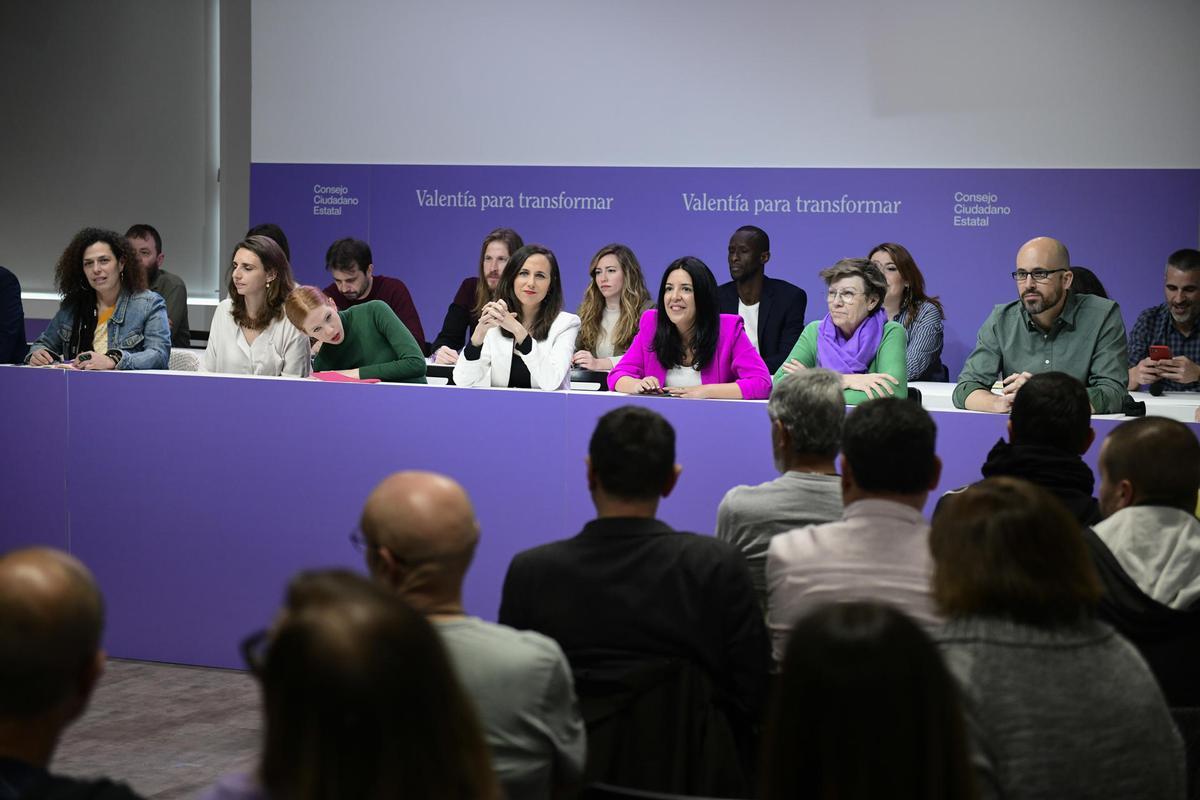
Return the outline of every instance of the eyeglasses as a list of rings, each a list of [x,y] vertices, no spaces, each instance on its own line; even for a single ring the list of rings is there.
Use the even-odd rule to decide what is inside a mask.
[[[827,294],[827,303],[832,304],[840,300],[844,304],[849,304],[854,302],[856,298],[864,294],[864,292],[848,289],[841,290],[830,290]]]
[[[268,629],[262,629],[251,634],[241,642],[240,651],[244,662],[254,676],[261,676],[265,667],[266,651],[270,641]]]
[[[1045,283],[1052,274],[1067,271],[1066,268],[1048,269],[1036,268],[1031,271],[1021,270],[1012,271],[1011,276],[1016,282],[1021,283],[1032,277],[1036,283]]]

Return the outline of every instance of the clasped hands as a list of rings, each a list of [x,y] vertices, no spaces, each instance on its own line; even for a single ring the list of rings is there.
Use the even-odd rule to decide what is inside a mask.
[[[503,328],[512,334],[516,343],[521,344],[528,334],[515,313],[509,311],[503,298],[485,304],[481,312],[480,317],[471,338],[473,344],[480,347],[488,331],[497,327]]]
[[[886,373],[842,374],[842,385],[844,389],[850,389],[864,392],[870,398],[876,398],[895,395],[893,386],[898,385],[899,381],[896,377]],[[806,365],[795,359],[783,362],[782,369],[784,373],[791,374],[808,369]]]

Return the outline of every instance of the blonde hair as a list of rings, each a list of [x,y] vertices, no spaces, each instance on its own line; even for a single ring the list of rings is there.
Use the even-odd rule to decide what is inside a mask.
[[[632,250],[625,245],[614,243],[601,248],[592,259],[588,269],[589,279],[588,286],[578,312],[581,322],[580,332],[577,338],[577,349],[585,350],[594,354],[602,335],[601,324],[606,301],[596,284],[595,275],[600,259],[607,255],[614,255],[622,268],[624,283],[620,299],[620,314],[612,332],[614,353],[620,355],[627,351],[637,331],[641,313],[653,304],[646,286],[640,265]]]
[[[330,300],[324,293],[314,286],[303,285],[297,287],[289,293],[284,304],[284,309],[287,317],[294,326],[304,332],[304,322],[310,312],[330,304]]]

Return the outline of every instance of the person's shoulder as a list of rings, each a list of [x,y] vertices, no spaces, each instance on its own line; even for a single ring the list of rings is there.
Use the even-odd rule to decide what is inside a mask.
[[[885,323],[883,333],[884,337],[891,335],[897,335],[897,332],[904,332],[904,328],[901,323],[891,320],[887,320]]]
[[[788,297],[792,297],[806,293],[802,288],[786,280],[777,278],[765,277],[765,285],[771,287],[777,296]]]
[[[372,299],[351,307],[341,313],[346,314],[354,313],[363,314],[369,313],[375,315],[396,316],[395,312],[390,305],[380,299]]]
[[[218,317],[232,317],[232,299],[227,297],[218,302],[214,311],[214,319]]]
[[[580,317],[573,313],[564,310],[559,312],[552,325],[552,329],[563,329],[571,327],[579,327],[581,323]]]
[[[399,278],[383,275],[378,275],[374,278],[377,288],[388,294],[403,295],[410,294],[406,284]]]
[[[474,644],[486,646],[489,650],[502,650],[505,660],[523,662],[529,665],[544,664],[557,665],[565,659],[560,647],[553,639],[541,633],[530,630],[520,630],[506,625],[470,617],[462,620],[450,620],[437,623],[438,630],[448,639],[469,640]]]
[[[186,288],[185,282],[180,276],[166,270],[160,270],[159,275],[159,283],[165,288]]]
[[[1077,308],[1081,311],[1085,310],[1090,313],[1097,313],[1106,314],[1118,307],[1117,301],[1089,294],[1079,294],[1071,293],[1070,297],[1074,298],[1074,302]]]
[[[155,291],[147,289],[136,291],[129,296],[129,305],[135,306],[149,307],[151,310],[157,306],[161,306],[165,308],[165,301],[161,294]]]
[[[737,293],[735,281],[730,281],[718,285],[718,291],[717,296],[720,301],[727,301],[731,298],[736,298]]]
[[[95,779],[82,779],[53,775],[43,789],[34,793],[40,796],[62,800],[142,800],[142,796],[133,791],[128,785],[105,778]]]
[[[641,326],[655,326],[657,319],[657,308],[648,308],[641,313],[639,324]]]
[[[744,320],[739,314],[719,313],[719,320],[720,334],[727,335],[735,334],[740,327],[744,329]]]
[[[519,565],[523,566],[534,565],[548,561],[557,561],[564,557],[573,547],[573,539],[562,539],[542,544],[520,551],[514,555],[511,562],[514,567]]]
[[[1167,313],[1167,306],[1164,302],[1160,304],[1148,307],[1142,310],[1138,316],[1135,325],[1145,322],[1149,322]]]

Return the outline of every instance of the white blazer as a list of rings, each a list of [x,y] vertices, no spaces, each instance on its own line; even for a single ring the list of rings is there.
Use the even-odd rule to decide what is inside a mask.
[[[552,390],[568,388],[571,361],[580,324],[579,316],[566,312],[560,312],[551,327],[545,340],[533,340],[529,355],[517,353],[530,373],[532,388]],[[498,327],[488,331],[483,342],[479,359],[471,361],[460,355],[453,369],[453,382],[459,386],[481,386],[508,387],[511,361],[514,349],[514,339],[502,335],[502,330]]]
[[[252,344],[248,343],[232,317],[230,299],[226,298],[219,303],[212,319],[207,347],[201,362],[201,372],[257,375],[307,377],[312,370],[307,337],[284,316],[274,320],[257,336]]]

